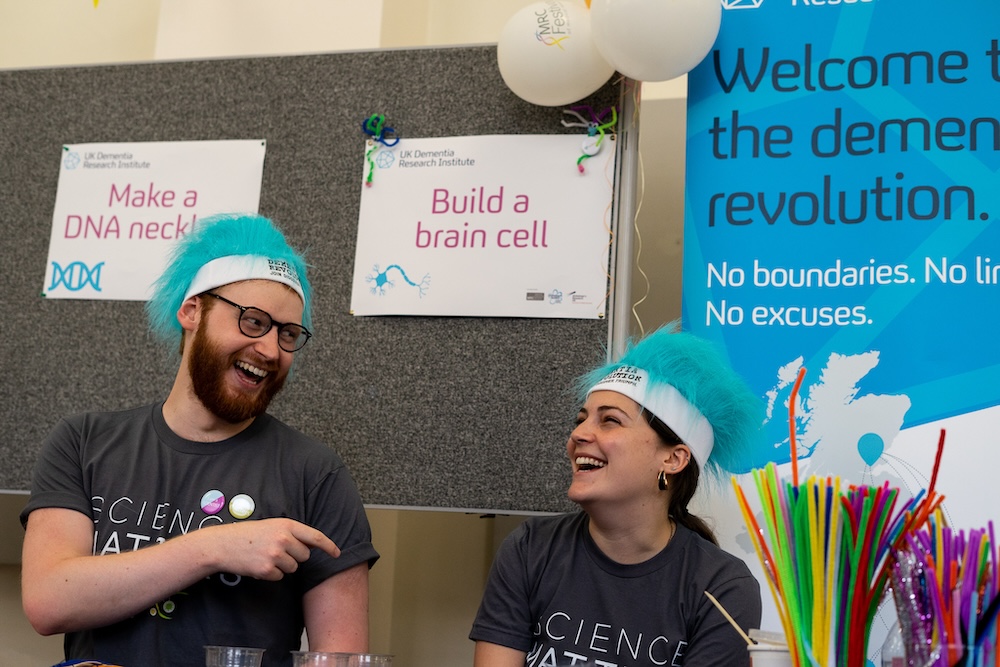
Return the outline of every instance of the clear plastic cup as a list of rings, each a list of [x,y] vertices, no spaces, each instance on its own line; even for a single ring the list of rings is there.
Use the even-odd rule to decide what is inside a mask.
[[[946,664],[978,665],[983,664],[987,665],[996,664],[996,647],[981,646],[977,648],[972,646],[967,647],[961,644],[936,645],[930,652],[931,661],[926,664]]]
[[[222,646],[205,646],[206,658],[206,667],[260,667],[265,649],[259,648]]]
[[[760,643],[748,646],[752,667],[792,667],[793,664],[788,647],[775,644]]]
[[[388,654],[354,653],[344,652],[326,652],[292,651],[293,667],[391,667],[393,656]]]

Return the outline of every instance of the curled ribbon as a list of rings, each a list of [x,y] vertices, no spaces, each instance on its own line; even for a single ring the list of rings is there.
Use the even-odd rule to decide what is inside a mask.
[[[565,127],[583,127],[587,129],[588,138],[583,141],[583,153],[576,162],[578,170],[582,173],[584,172],[583,161],[599,153],[605,136],[605,132],[609,130],[613,133],[613,129],[617,123],[617,112],[614,105],[598,114],[589,106],[576,106],[563,112],[575,116],[580,122],[569,122],[565,120],[561,121]],[[587,120],[579,111],[588,111],[591,119]],[[610,114],[611,119],[606,122],[603,120]]]

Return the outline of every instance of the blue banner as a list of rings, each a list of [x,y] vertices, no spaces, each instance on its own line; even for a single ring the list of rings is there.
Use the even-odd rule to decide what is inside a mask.
[[[900,430],[1000,405],[1000,347],[995,342],[1000,321],[1000,4],[995,0],[727,0],[720,35],[712,51],[689,76],[685,207],[683,317],[685,328],[722,344],[734,365],[768,403],[769,442],[745,468],[790,461],[788,401],[799,367],[807,368],[797,407],[799,458],[818,457],[827,449],[831,464],[849,455],[863,467],[875,464]]]

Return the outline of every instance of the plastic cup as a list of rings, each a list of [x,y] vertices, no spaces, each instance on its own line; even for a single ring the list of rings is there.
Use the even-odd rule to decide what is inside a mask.
[[[388,654],[354,653],[344,652],[326,652],[292,651],[293,667],[391,667],[393,656]]]
[[[206,658],[206,667],[260,667],[265,649],[261,648],[218,646],[205,646]]]
[[[987,664],[985,665],[995,664],[996,658],[996,650],[983,647],[967,647],[961,644],[948,644],[935,646],[931,652],[931,662],[926,664],[936,664],[940,663],[970,665]]]
[[[787,647],[774,644],[762,643],[748,646],[752,667],[792,667],[793,664],[790,653]]]

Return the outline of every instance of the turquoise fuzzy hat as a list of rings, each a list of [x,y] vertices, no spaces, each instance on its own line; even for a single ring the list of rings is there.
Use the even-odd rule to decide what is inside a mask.
[[[701,469],[717,479],[728,473],[744,472],[755,448],[762,442],[763,404],[711,343],[690,333],[680,331],[679,322],[675,321],[660,328],[637,341],[630,340],[623,355],[616,361],[594,369],[579,379],[578,387],[580,402],[593,390],[612,390],[630,397],[666,424],[689,446]]]
[[[307,329],[312,327],[311,314],[311,289],[306,272],[307,266],[302,255],[290,247],[281,231],[268,218],[251,214],[233,215],[226,214],[208,217],[199,221],[195,228],[178,242],[171,252],[166,269],[153,284],[153,295],[145,306],[151,332],[166,342],[179,347],[182,331],[176,315],[199,271],[208,263],[225,258],[245,258],[265,261],[284,268],[285,274],[291,276],[304,301],[303,324]],[[289,283],[284,279],[278,281]]]

